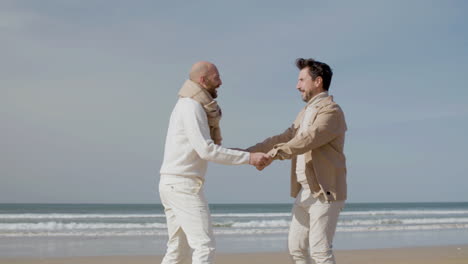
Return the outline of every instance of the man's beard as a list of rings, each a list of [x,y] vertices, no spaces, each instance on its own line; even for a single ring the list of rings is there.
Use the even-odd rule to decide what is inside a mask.
[[[215,89],[211,90],[208,90],[209,93],[213,99],[217,98],[217,90]]]
[[[208,84],[207,82],[207,87],[210,87],[206,89],[210,94],[212,97],[213,98],[217,98],[217,88],[221,85],[213,85],[213,82],[209,82]]]

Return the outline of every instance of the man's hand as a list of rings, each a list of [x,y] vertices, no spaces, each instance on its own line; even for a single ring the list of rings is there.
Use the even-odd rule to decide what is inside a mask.
[[[270,157],[268,161],[262,166],[256,166],[257,170],[261,171],[266,167],[270,165],[272,163],[273,159],[270,155],[269,157]]]
[[[250,157],[249,164],[255,166],[258,170],[262,170],[271,163],[272,159],[272,157],[264,153],[258,152],[254,152],[256,153],[250,153]]]

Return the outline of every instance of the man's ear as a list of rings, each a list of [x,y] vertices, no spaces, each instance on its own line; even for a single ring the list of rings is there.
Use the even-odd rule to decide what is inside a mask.
[[[314,80],[314,84],[318,87],[321,85],[323,85],[323,78],[321,76],[317,76]]]
[[[200,76],[199,78],[199,82],[200,86],[205,87],[205,76]]]

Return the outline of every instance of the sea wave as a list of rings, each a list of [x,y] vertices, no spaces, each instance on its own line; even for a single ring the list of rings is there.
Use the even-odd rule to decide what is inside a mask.
[[[443,224],[464,223],[468,223],[468,218],[406,218],[408,219],[402,218],[385,218],[381,219],[371,219],[363,220],[365,219],[345,220],[339,220],[338,225],[349,226],[374,225],[401,225],[424,224]]]
[[[23,222],[17,223],[0,223],[0,232],[7,231],[14,231],[18,232],[29,231],[48,231],[53,232],[83,230],[136,230],[167,229],[166,223],[156,223],[152,222],[140,223],[126,223],[92,222],[87,223],[79,222],[71,222],[67,223],[54,221],[30,223]],[[437,228],[440,226],[454,226],[458,228],[465,228],[462,226],[468,225],[468,218],[412,218],[408,219],[388,218],[382,219],[369,219],[339,220],[338,224],[338,228],[351,228],[348,230],[362,230],[358,228],[381,230],[390,226],[406,228],[408,226],[427,226]],[[279,228],[288,228],[291,221],[283,219],[277,219],[273,220],[230,221],[213,221],[213,226],[217,229],[243,229],[247,230],[254,229]]]
[[[26,214],[0,214],[0,219],[32,219],[30,220],[39,219],[104,219],[110,219],[114,218],[118,219],[133,218],[165,218],[165,214],[81,214],[77,213],[73,214],[59,214],[55,213],[47,214],[35,214],[30,213]]]
[[[0,214],[0,220],[5,219],[32,219],[30,220],[39,219],[114,219],[120,219],[145,218],[165,218],[165,214],[78,214],[80,213],[60,214],[55,213],[47,214],[38,214],[29,213],[25,214]],[[219,214],[215,213],[210,215],[214,218],[254,218],[256,217],[260,218],[283,217],[288,217],[292,214],[288,213],[227,213]]]
[[[157,229],[139,230],[135,229],[127,230],[78,230],[62,230],[55,232],[40,230],[33,230],[17,232],[0,231],[0,237],[73,237],[97,237],[120,236],[166,236],[167,232],[166,229]],[[345,227],[338,227],[336,232],[367,232],[390,231],[409,231],[432,230],[457,229],[468,229],[468,224],[444,224],[422,225],[381,226],[367,226]],[[218,229],[214,228],[214,233],[218,235],[264,235],[285,234],[288,232],[288,228],[256,228],[246,229],[242,228]]]
[[[14,231],[16,230],[21,231],[26,230],[30,231],[41,230],[51,231],[72,230],[84,230],[107,229],[150,229],[165,228],[167,227],[165,223],[144,223],[140,224],[134,223],[79,223],[71,222],[73,223],[50,222],[40,222],[38,223],[6,223],[0,224],[0,231]]]
[[[389,215],[468,215],[468,210],[376,210],[372,211],[345,211],[341,213],[340,214],[340,215],[347,216],[366,216]]]
[[[0,220],[19,220],[24,219],[24,220],[47,219],[53,220],[66,219],[70,220],[75,219],[123,219],[146,218],[157,218],[155,219],[165,218],[165,214],[90,214],[68,213],[60,214],[56,213],[44,214],[24,213],[26,214],[0,214]],[[342,216],[384,216],[388,215],[397,216],[404,216],[413,215],[417,216],[426,215],[464,215],[468,216],[468,210],[375,210],[371,211],[345,211],[340,214]],[[214,213],[210,215],[215,219],[218,218],[274,218],[283,217],[288,218],[292,215],[289,211],[284,213]]]

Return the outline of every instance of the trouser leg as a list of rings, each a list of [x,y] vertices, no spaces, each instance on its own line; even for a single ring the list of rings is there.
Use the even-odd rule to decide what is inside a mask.
[[[193,250],[192,263],[195,264],[207,264],[212,263],[215,249],[215,246],[209,210],[206,203],[198,206],[192,206],[189,208],[179,208],[176,214],[180,220],[182,228],[186,234],[188,243]]]
[[[166,208],[165,211],[167,223],[168,231],[169,238],[167,244],[167,250],[161,264],[183,264],[190,263],[190,256],[191,251],[185,234],[179,223],[178,223],[173,211],[172,208]]]
[[[344,205],[344,201],[338,201],[329,203],[325,202],[317,201],[311,205],[309,209],[310,223],[309,237],[310,253],[313,260],[318,264],[335,264],[335,260],[332,248],[333,240],[335,233],[339,215]]]
[[[295,264],[311,264],[311,258],[309,252],[309,223],[310,223],[308,210],[300,205],[300,193],[293,207],[292,212],[292,220],[290,226],[288,237],[288,247],[290,255],[292,259]]]
[[[193,250],[192,259],[192,264],[211,264],[213,261],[215,246],[209,209],[207,203],[200,185],[196,185],[196,183],[188,182],[169,185],[165,185],[164,188],[169,199],[165,199],[165,203],[172,209],[176,220],[180,227],[183,233],[185,233],[188,244]]]

